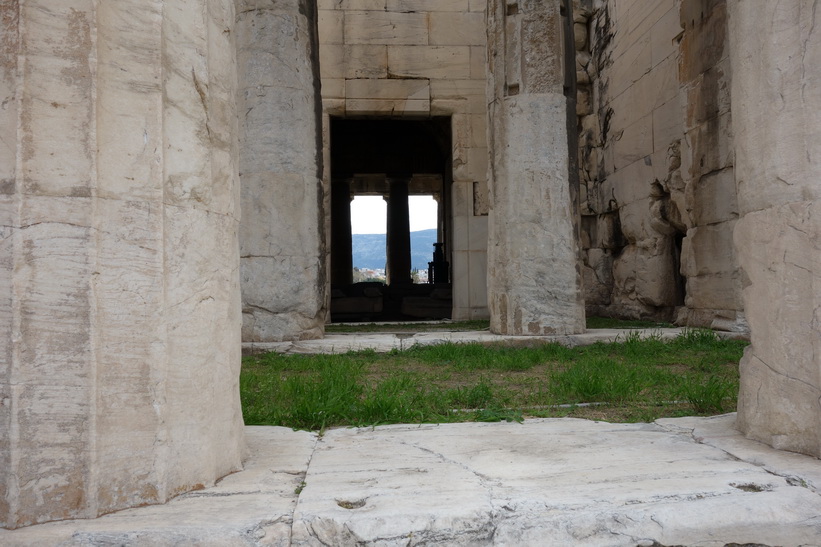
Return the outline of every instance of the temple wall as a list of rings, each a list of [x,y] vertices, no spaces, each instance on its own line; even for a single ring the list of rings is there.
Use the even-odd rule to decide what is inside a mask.
[[[729,91],[731,75],[726,35],[726,4],[724,0],[666,0],[654,3],[649,11],[643,2],[610,2],[582,2],[577,17],[577,35],[587,30],[587,40],[577,37],[577,74],[580,86],[577,114],[579,118],[585,292],[588,314],[652,318],[689,325],[744,330],[740,276],[731,243],[733,227],[738,217],[733,170],[733,142]]]
[[[176,494],[210,484],[241,466],[242,424],[238,393],[240,320],[237,233],[236,97],[232,6],[218,0],[124,0],[116,2],[30,0],[0,4],[3,38],[0,44],[0,178],[1,258],[0,323],[3,332],[0,368],[0,526],[17,527],[57,519],[93,517],[124,508],[167,501]]]
[[[326,159],[330,145],[328,116],[348,116],[418,118],[450,116],[452,132],[452,168],[450,173],[451,233],[450,249],[451,277],[453,285],[453,320],[487,318],[487,160],[486,45],[485,0],[319,0],[320,61],[324,114]],[[330,184],[330,172],[326,169],[326,184]]]

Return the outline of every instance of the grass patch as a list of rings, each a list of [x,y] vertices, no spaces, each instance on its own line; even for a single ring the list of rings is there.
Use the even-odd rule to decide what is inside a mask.
[[[711,414],[735,409],[738,386],[738,363],[746,342],[720,339],[712,331],[689,330],[675,340],[665,341],[656,336],[641,341],[637,335],[629,335],[615,343],[602,343],[570,349],[556,344],[540,344],[529,347],[471,344],[447,344],[414,347],[385,354],[363,351],[337,355],[298,355],[264,354],[244,358],[240,385],[246,424],[278,425],[315,431],[334,426],[359,426],[395,423],[520,420],[529,416],[549,417],[570,416],[618,422],[650,421],[662,417]]]

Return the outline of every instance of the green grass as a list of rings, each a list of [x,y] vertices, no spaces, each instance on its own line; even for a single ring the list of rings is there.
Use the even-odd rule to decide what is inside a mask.
[[[350,425],[359,426],[394,423],[519,420],[527,416],[571,416],[611,421],[650,421],[660,417],[713,414],[735,409],[738,385],[738,362],[746,342],[719,339],[712,331],[690,330],[675,340],[665,341],[656,336],[642,341],[633,333],[614,343],[602,343],[570,349],[553,343],[514,348],[506,345],[458,344],[416,346],[404,351],[394,350],[387,354],[363,351],[337,355],[290,355],[268,354],[245,357],[240,383],[244,415],[247,424],[279,425],[311,430]]]

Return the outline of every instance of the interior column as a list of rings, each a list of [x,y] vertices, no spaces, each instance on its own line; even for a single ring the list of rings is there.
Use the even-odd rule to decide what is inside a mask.
[[[539,1],[513,1],[491,0],[488,10],[490,58],[489,112],[490,196],[488,247],[488,294],[492,332],[517,335],[571,334],[585,331],[585,319],[575,218],[578,214],[571,190],[569,170],[577,168],[569,162],[567,127],[567,100],[564,94],[565,74],[563,63],[562,12],[559,0]]]
[[[411,284],[411,256],[408,196],[409,178],[389,178],[387,250],[388,267],[387,272],[389,285]]]
[[[353,283],[352,242],[351,211],[350,206],[351,202],[350,179],[334,179],[331,185],[331,279],[332,285],[349,285]]]

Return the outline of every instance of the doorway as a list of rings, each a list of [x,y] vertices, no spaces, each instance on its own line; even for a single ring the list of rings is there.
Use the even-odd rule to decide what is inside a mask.
[[[421,119],[363,118],[332,118],[330,122],[331,146],[331,220],[330,224],[331,262],[331,321],[400,321],[450,318],[452,313],[452,295],[449,274],[449,255],[450,249],[448,188],[450,183],[451,133],[449,116]],[[427,214],[412,206],[420,199],[427,204]],[[424,229],[417,229],[419,219],[426,222]],[[352,224],[369,226],[354,230]],[[428,244],[427,257],[422,249]],[[361,206],[370,201],[370,207]]]

